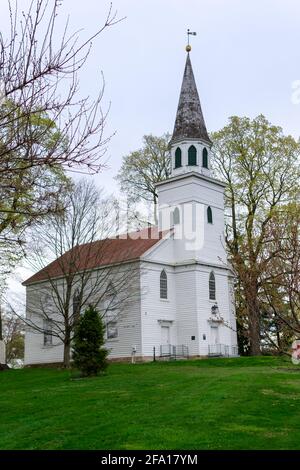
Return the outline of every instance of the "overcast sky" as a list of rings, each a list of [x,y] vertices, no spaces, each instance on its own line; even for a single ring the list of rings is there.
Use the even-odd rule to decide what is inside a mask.
[[[215,131],[224,126],[229,116],[236,115],[253,117],[263,112],[274,124],[281,125],[286,133],[299,137],[300,105],[292,102],[292,84],[300,78],[300,0],[113,0],[113,9],[118,10],[119,17],[126,17],[122,22],[106,30],[95,42],[87,65],[81,76],[81,93],[95,95],[100,83],[100,70],[105,74],[106,87],[103,103],[104,109],[111,103],[107,126],[107,135],[116,131],[115,137],[111,140],[107,154],[110,168],[96,178],[98,184],[111,192],[117,189],[113,178],[120,167],[122,156],[139,147],[143,135],[149,133],[160,135],[173,128],[186,55],[185,49],[187,28],[197,32],[197,36],[191,39],[192,46],[191,59],[208,131]],[[110,2],[105,0],[61,0],[60,21],[62,26],[67,16],[70,15],[70,31],[82,29],[82,38],[93,33],[103,24]],[[0,22],[2,32],[7,26],[5,15],[7,0],[0,0]],[[29,0],[19,0],[19,6],[25,8]]]
[[[113,8],[118,10],[119,17],[127,17],[122,22],[107,30],[94,42],[93,49],[86,67],[81,76],[81,95],[96,94],[100,79],[100,70],[104,73],[106,86],[103,104],[104,108],[111,102],[111,108],[108,119],[107,134],[116,131],[115,137],[111,140],[107,154],[110,168],[94,179],[110,193],[118,189],[113,178],[120,167],[122,156],[140,147],[142,135],[150,133],[161,135],[173,128],[186,55],[185,49],[187,28],[197,32],[197,36],[191,39],[192,46],[191,59],[208,131],[215,131],[224,126],[231,115],[254,117],[263,112],[272,123],[282,126],[285,132],[299,138],[300,104],[292,103],[293,83],[300,80],[300,0],[113,0]],[[71,30],[83,29],[82,37],[92,34],[102,25],[110,3],[105,0],[63,0],[60,15],[61,26],[69,14]],[[7,26],[5,11],[8,0],[0,0],[0,22],[2,32]],[[25,7],[29,0],[19,0],[20,7]]]
[[[292,83],[300,78],[300,0],[114,0],[113,5],[118,11],[120,17],[126,16],[125,20],[107,31],[95,42],[86,73],[82,78],[81,86],[84,92],[92,92],[99,76],[99,69],[103,70],[106,79],[105,102],[111,101],[108,130],[118,132],[109,145],[110,170],[97,177],[97,181],[110,189],[114,187],[113,178],[120,166],[122,156],[139,147],[143,135],[149,133],[159,135],[173,128],[186,54],[185,49],[187,28],[197,32],[197,36],[192,38],[191,58],[208,131],[214,131],[224,126],[231,115],[243,115],[253,117],[263,112],[274,124],[281,125],[286,133],[299,137],[300,106],[292,103]],[[103,0],[87,0],[83,2],[64,0],[64,11],[71,14],[71,26],[91,32],[101,24],[109,3]]]

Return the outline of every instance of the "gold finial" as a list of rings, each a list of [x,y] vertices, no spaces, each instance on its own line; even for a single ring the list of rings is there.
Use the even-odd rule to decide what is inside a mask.
[[[191,51],[191,47],[189,43],[189,39],[190,35],[194,35],[194,36],[198,33],[194,32],[190,32],[189,28],[187,31],[188,41],[188,43],[186,47],[186,51],[189,52]]]

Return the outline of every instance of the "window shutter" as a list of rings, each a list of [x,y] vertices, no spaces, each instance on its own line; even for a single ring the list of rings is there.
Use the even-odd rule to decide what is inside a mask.
[[[189,166],[193,166],[197,165],[197,151],[194,145],[193,145],[189,147],[188,154],[188,164]]]
[[[204,148],[202,154],[202,165],[204,168],[208,168],[208,152],[206,148]]]
[[[208,207],[207,210],[207,222],[211,224],[213,223],[213,218],[212,211],[211,207]]]
[[[182,166],[182,153],[180,148],[178,146],[175,152],[175,168],[178,168]]]

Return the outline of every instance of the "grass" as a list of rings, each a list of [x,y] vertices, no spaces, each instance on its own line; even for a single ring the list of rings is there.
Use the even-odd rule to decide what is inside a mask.
[[[0,373],[0,449],[198,449],[300,449],[300,369],[292,365],[290,360],[270,357],[253,358],[216,359],[133,365],[123,364],[111,364],[106,376],[79,380],[70,380],[71,372],[49,369],[32,369],[16,370]]]

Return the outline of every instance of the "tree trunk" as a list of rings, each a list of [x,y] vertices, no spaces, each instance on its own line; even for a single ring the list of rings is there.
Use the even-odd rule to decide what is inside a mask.
[[[261,355],[261,345],[260,312],[258,300],[258,283],[257,274],[254,269],[253,265],[244,272],[242,283],[245,296],[247,317],[248,321],[249,329],[248,334],[249,340],[250,352],[249,350],[251,356]]]
[[[247,310],[248,311],[249,329],[250,355],[252,356],[261,355],[260,340],[260,315],[258,301],[258,293],[257,282],[254,280],[252,280],[251,284],[247,286],[245,290],[246,294]]]
[[[70,368],[70,351],[71,353],[70,341],[65,341],[64,344],[64,353],[63,364],[64,368]]]
[[[253,356],[261,355],[260,340],[260,325],[258,312],[256,310],[252,312],[251,311],[251,315],[249,311],[249,324],[250,344],[250,355]]]
[[[280,334],[280,330],[279,330],[277,322],[275,322],[276,333],[277,343],[278,348],[281,353],[282,351],[282,347]]]

